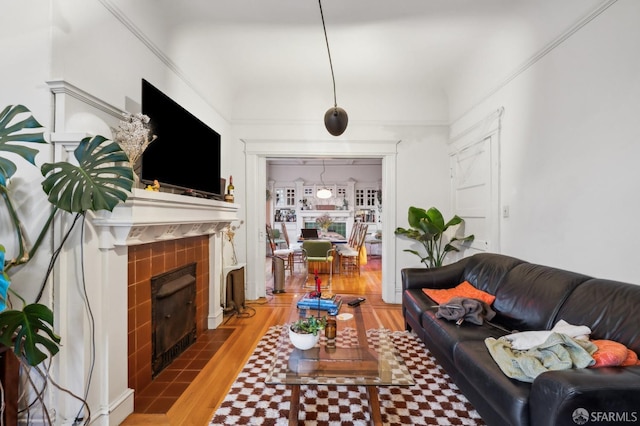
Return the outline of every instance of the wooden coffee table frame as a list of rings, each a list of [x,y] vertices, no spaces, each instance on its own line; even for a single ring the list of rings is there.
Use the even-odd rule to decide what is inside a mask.
[[[378,425],[382,424],[378,391],[377,386],[394,385],[412,385],[412,378],[399,383],[391,383],[388,378],[380,381],[378,354],[374,349],[369,348],[363,316],[360,306],[348,310],[353,313],[357,338],[357,346],[349,348],[338,348],[330,350],[318,347],[305,351],[293,349],[288,356],[286,377],[274,381],[288,386],[291,391],[291,396],[289,418],[289,425],[297,425],[300,406],[300,386],[304,384],[308,386],[321,383],[306,383],[304,378],[308,377],[312,380],[316,378],[350,378],[357,377],[359,381],[355,383],[344,383],[346,385],[365,386],[367,394],[368,406],[371,420],[371,424]],[[341,383],[326,383],[330,386],[344,385]],[[283,336],[284,342],[288,345],[288,337]]]

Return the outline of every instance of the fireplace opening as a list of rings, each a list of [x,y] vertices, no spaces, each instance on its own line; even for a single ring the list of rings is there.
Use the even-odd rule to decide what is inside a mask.
[[[151,278],[152,326],[152,374],[154,378],[177,357],[196,341],[196,262],[187,265]]]

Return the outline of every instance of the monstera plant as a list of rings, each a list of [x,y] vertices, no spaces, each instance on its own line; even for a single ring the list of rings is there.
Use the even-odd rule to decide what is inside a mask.
[[[395,230],[395,234],[419,242],[424,248],[426,256],[416,250],[406,249],[404,251],[414,254],[419,257],[421,262],[425,264],[428,268],[439,267],[443,265],[443,262],[448,253],[453,251],[457,252],[460,251],[457,244],[474,241],[474,235],[463,237],[454,236],[450,238],[446,239],[446,231],[451,227],[465,223],[463,219],[456,215],[446,223],[442,214],[437,208],[433,207],[428,210],[411,206],[408,211],[408,221],[411,228],[407,229],[399,227]]]
[[[9,233],[15,233],[16,253],[8,255],[0,244],[0,343],[10,347],[21,361],[33,366],[58,353],[60,341],[54,330],[53,313],[47,306],[39,302],[61,247],[54,249],[50,266],[39,285],[36,299],[28,302],[10,286],[10,273],[15,269],[24,268],[36,253],[57,214],[70,214],[76,216],[71,225],[60,240],[62,245],[82,217],[89,211],[105,210],[112,211],[117,204],[126,200],[133,184],[133,173],[127,157],[118,144],[102,136],[87,137],[80,142],[74,153],[78,166],[67,162],[45,163],[40,167],[43,177],[42,188],[52,206],[50,213],[32,246],[28,246],[24,225],[12,201],[9,183],[18,166],[10,159],[2,156],[2,151],[14,154],[35,166],[35,159],[39,151],[28,144],[47,144],[42,127],[25,106],[12,104],[0,112],[0,195],[8,212],[12,229]]]

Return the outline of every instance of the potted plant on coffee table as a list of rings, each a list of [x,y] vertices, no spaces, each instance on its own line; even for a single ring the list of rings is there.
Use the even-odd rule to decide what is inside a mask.
[[[301,350],[306,350],[315,346],[320,338],[320,331],[324,329],[326,325],[326,317],[321,318],[312,316],[307,318],[302,318],[296,321],[289,326],[289,336],[290,340],[295,347]]]
[[[428,210],[411,206],[408,211],[408,220],[410,228],[406,229],[399,226],[395,231],[396,235],[419,242],[423,247],[427,255],[425,256],[416,250],[406,249],[404,251],[414,254],[419,257],[421,262],[428,268],[440,267],[448,253],[453,251],[460,252],[459,245],[465,243],[471,243],[474,239],[474,235],[463,237],[454,236],[448,239],[446,237],[446,231],[451,227],[463,224],[464,220],[456,215],[446,223],[442,214],[437,208],[432,207]]]

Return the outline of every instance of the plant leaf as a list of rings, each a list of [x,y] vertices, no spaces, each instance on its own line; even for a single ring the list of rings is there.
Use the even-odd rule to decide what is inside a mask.
[[[473,235],[471,235],[464,237],[459,237],[461,238],[455,237],[451,238],[450,243],[456,242],[463,243],[469,242],[473,242],[475,238],[475,235],[471,234]]]
[[[427,213],[424,209],[411,206],[408,210],[408,219],[409,225],[413,228],[418,228],[420,223],[423,219],[427,217]]]
[[[30,304],[25,306],[22,311],[16,310],[8,310],[0,313],[0,323],[4,325],[0,332],[0,343],[13,348],[16,355],[25,359],[30,365],[36,366],[48,357],[38,346],[43,346],[53,357],[59,350],[60,337],[53,332],[53,312],[43,304]]]
[[[435,207],[431,207],[426,214],[428,220],[433,229],[438,231],[433,233],[444,232],[445,229],[446,231],[444,218],[441,212]]]
[[[445,226],[445,229],[449,228],[449,227],[457,225],[463,222],[463,219],[456,215],[454,215],[454,217],[447,222]]]
[[[42,184],[44,190],[48,195],[49,202],[59,208],[68,212],[81,213],[89,211],[105,210],[112,211],[117,204],[126,200],[133,184],[133,171],[129,165],[121,166],[116,163],[128,162],[128,158],[117,143],[108,140],[102,136],[98,136],[84,138],[74,152],[79,167],[66,162],[48,163],[44,164],[41,169],[42,173],[46,177]]]
[[[27,133],[24,129],[38,129],[43,127],[40,124],[31,114],[29,109],[22,105],[11,105],[4,108],[0,114],[0,151],[10,152],[19,155],[27,161],[35,165],[35,157],[39,151],[36,149],[19,145],[10,145],[10,143],[20,142],[37,143],[46,143],[43,132]],[[6,180],[12,177],[15,173],[17,169],[16,165],[10,160],[0,156],[0,184],[6,187]]]

